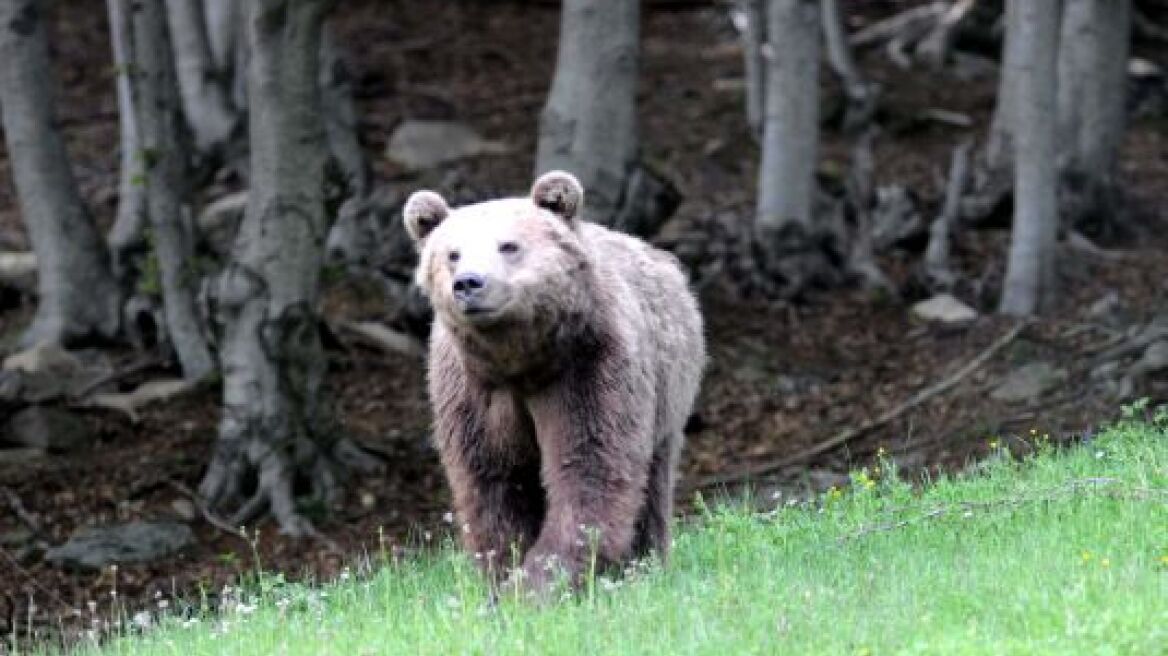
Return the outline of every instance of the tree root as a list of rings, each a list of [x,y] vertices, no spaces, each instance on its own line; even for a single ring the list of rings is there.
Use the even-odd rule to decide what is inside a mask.
[[[348,438],[341,438],[327,445],[328,453],[319,444],[305,437],[295,439],[285,448],[278,448],[279,441],[271,442],[254,437],[244,440],[221,440],[199,489],[199,497],[209,513],[234,508],[225,524],[234,527],[248,526],[269,512],[280,528],[281,533],[294,537],[314,537],[331,546],[331,542],[319,533],[303,511],[304,504],[334,507],[340,502],[342,494],[341,481],[349,473],[355,471],[368,472],[381,470],[385,465]],[[307,495],[298,495],[298,487],[307,487]]]

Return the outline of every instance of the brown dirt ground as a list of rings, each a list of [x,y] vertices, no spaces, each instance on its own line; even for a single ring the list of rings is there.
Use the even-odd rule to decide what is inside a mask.
[[[682,467],[685,508],[693,481],[804,448],[884,411],[968,361],[1008,328],[1007,322],[989,316],[965,330],[942,331],[912,323],[901,305],[874,301],[855,291],[820,296],[801,306],[734,300],[712,290],[703,297],[712,357]],[[352,481],[344,509],[318,524],[345,552],[339,556],[317,543],[286,540],[265,523],[254,546],[199,523],[196,547],[179,559],[98,574],[65,573],[37,561],[18,563],[0,552],[0,635],[24,624],[30,598],[37,606],[35,625],[50,630],[62,620],[83,627],[92,601],[103,618],[115,600],[129,609],[148,604],[159,595],[191,598],[195,589],[219,589],[256,565],[326,579],[383,541],[398,545],[425,544],[424,534],[441,534],[448,503],[440,468],[427,441],[428,413],[421,362],[353,347],[334,356],[331,375],[340,416],[354,437],[386,457],[389,472]],[[1161,122],[1133,126],[1123,160],[1133,204],[1150,227],[1125,262],[1085,262],[1073,257],[1060,309],[957,388],[835,452],[779,473],[767,486],[823,488],[885,446],[909,471],[953,470],[984,454],[990,436],[1014,436],[1019,447],[1032,426],[1060,440],[1074,439],[1114,414],[1116,407],[1086,386],[1079,355],[1104,338],[1090,329],[1070,336],[1088,304],[1115,289],[1135,319],[1165,307],[1164,215],[1159,209],[1168,203],[1168,136]],[[515,193],[528,185],[539,110],[553,71],[558,17],[554,7],[515,3],[436,2],[423,13],[415,0],[346,2],[336,24],[357,73],[363,137],[381,180],[404,175],[380,155],[391,129],[405,117],[457,118],[513,146],[513,154],[460,163],[465,178],[480,187]],[[645,154],[665,167],[686,196],[677,221],[700,225],[716,212],[732,211],[746,218],[752,202],[757,151],[745,128],[739,93],[715,82],[740,76],[740,59],[721,9],[646,12],[641,100]],[[215,438],[217,394],[206,392],[147,410],[136,425],[116,413],[87,412],[98,438],[90,450],[0,470],[0,485],[12,489],[39,520],[50,543],[62,542],[77,526],[167,515],[178,494],[163,482],[170,478],[195,488]],[[116,201],[116,113],[104,13],[93,2],[58,2],[52,36],[61,84],[58,109],[82,191],[100,221],[108,224]],[[934,208],[950,150],[960,137],[953,129],[898,120],[926,106],[968,112],[982,129],[993,106],[994,80],[957,81],[945,73],[901,72],[876,51],[861,58],[865,73],[883,83],[889,125],[876,150],[879,180],[907,184]],[[989,400],[986,387],[1013,365],[1044,358],[1072,371],[1066,384],[1033,407],[1006,406]],[[1002,229],[960,233],[956,257],[965,276],[1000,278],[1007,235]],[[9,183],[0,184],[0,249],[27,248]],[[341,284],[328,307],[376,316],[377,300]],[[847,142],[829,131],[824,146],[825,170],[846,165]],[[27,305],[0,313],[0,333],[13,333],[30,314]],[[912,258],[893,254],[882,261],[897,281],[905,280]],[[858,21],[905,3],[869,3]],[[0,533],[18,527],[6,506],[0,513]],[[7,158],[0,149],[0,179],[9,180]]]

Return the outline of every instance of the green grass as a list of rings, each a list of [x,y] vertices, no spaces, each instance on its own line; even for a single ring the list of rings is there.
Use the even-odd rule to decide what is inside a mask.
[[[1125,420],[1083,446],[1060,451],[1047,446],[1019,463],[1002,453],[967,473],[915,489],[876,469],[855,475],[852,489],[762,515],[726,508],[711,510],[678,532],[669,567],[645,567],[620,581],[601,581],[577,598],[540,608],[510,598],[490,607],[483,585],[468,560],[452,549],[378,568],[370,574],[320,588],[286,585],[271,576],[231,610],[191,621],[170,620],[143,636],[123,636],[92,650],[101,654],[604,654],[1168,654],[1168,415],[1149,423]]]

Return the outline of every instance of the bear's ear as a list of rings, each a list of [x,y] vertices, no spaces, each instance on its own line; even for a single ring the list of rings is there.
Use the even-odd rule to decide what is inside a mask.
[[[423,241],[449,214],[449,209],[444,199],[437,193],[425,190],[412,193],[404,207],[403,216],[407,230],[412,238],[417,242]]]
[[[567,221],[577,218],[583,206],[584,192],[580,183],[572,174],[562,171],[551,171],[540,176],[533,185],[531,191],[532,202],[537,206],[550,211]]]

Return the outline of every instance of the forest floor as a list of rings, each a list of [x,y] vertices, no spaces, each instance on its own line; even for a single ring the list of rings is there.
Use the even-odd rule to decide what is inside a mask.
[[[906,306],[850,290],[819,294],[797,304],[731,298],[714,283],[702,291],[712,357],[683,458],[679,505],[688,510],[699,482],[800,451],[866,422],[953,373],[1012,328],[1010,322],[992,316],[993,293],[963,299],[987,315],[963,329],[940,329],[914,322]],[[773,490],[822,490],[847,483],[847,473],[885,449],[906,473],[958,469],[988,454],[992,438],[1025,449],[1021,436],[1035,428],[1058,441],[1073,441],[1117,414],[1118,402],[1086,384],[1089,356],[1106,336],[1092,329],[1088,307],[1113,292],[1131,325],[1168,309],[1168,216],[1168,129],[1162,119],[1133,124],[1123,155],[1123,173],[1134,215],[1143,226],[1138,238],[1108,245],[1128,254],[1120,260],[1067,257],[1059,307],[960,383],[835,451],[781,469],[757,483],[764,501]],[[320,529],[343,549],[339,554],[318,543],[285,539],[266,523],[250,542],[196,523],[197,545],[179,559],[91,574],[64,571],[37,561],[17,563],[0,552],[0,624],[31,615],[38,626],[55,627],[89,605],[131,607],[164,597],[220,588],[256,566],[331,580],[352,558],[386,544],[417,545],[447,532],[448,496],[435,454],[428,442],[429,415],[421,360],[352,346],[332,354],[331,377],[340,418],[355,438],[387,459],[387,473],[352,480],[343,511],[317,520]],[[406,176],[382,155],[389,133],[405,118],[457,119],[510,146],[510,153],[461,162],[450,167],[468,186],[521,194],[530,183],[538,116],[554,66],[558,11],[540,3],[441,3],[420,13],[414,0],[368,0],[344,4],[336,25],[355,72],[362,136],[380,181]],[[745,124],[740,87],[741,56],[722,7],[646,11],[643,36],[642,137],[646,156],[664,169],[686,197],[675,220],[681,226],[706,226],[716,215],[750,220],[758,152]],[[178,495],[168,480],[196,487],[215,440],[218,393],[208,391],[147,408],[137,423],[108,410],[83,413],[97,435],[94,445],[72,453],[0,468],[0,485],[15,493],[52,542],[64,541],[79,526],[170,515]],[[951,150],[962,138],[983,134],[997,89],[994,74],[958,78],[950,71],[900,70],[878,50],[859,53],[863,73],[883,84],[882,136],[876,141],[877,184],[903,183],[921,198],[927,221],[938,206]],[[117,187],[117,115],[104,12],[78,0],[57,3],[51,36],[61,83],[58,108],[81,190],[100,221],[109,224]],[[960,230],[954,252],[959,272],[993,292],[1004,268],[1008,229]],[[995,401],[987,394],[1008,371],[1036,360],[1058,365],[1068,375],[1043,397],[1019,405]],[[328,308],[353,319],[378,319],[377,295],[342,281],[333,284]],[[27,250],[10,183],[0,184],[0,250]],[[824,173],[846,169],[850,141],[829,126],[823,149]],[[975,124],[966,130],[916,118],[928,107],[969,114]],[[13,334],[31,313],[27,301],[0,308],[0,333]],[[906,282],[916,254],[882,255],[881,263],[896,282]],[[858,21],[907,4],[885,1],[855,12]],[[3,506],[0,533],[18,528],[18,519]],[[0,179],[10,179],[7,158],[0,149]],[[1143,55],[1168,68],[1163,51]]]

